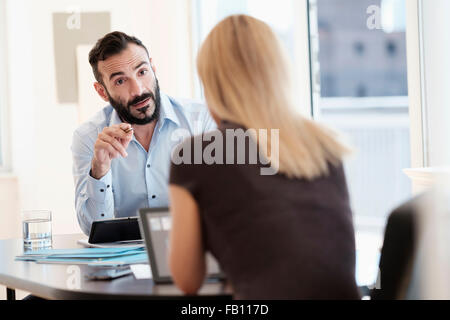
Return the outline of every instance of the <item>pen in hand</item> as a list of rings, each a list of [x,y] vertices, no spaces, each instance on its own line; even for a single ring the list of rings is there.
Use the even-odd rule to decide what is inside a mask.
[[[129,144],[132,139],[132,135],[130,133],[134,132],[134,128],[129,124],[124,123],[103,128],[102,132],[100,132],[94,146],[94,154],[91,165],[91,176],[95,179],[99,180],[107,174],[110,169],[112,160],[121,156],[125,159],[128,155],[126,151]]]
[[[133,131],[135,129],[132,127],[129,128],[125,130],[126,129],[122,129],[125,133],[129,133]]]

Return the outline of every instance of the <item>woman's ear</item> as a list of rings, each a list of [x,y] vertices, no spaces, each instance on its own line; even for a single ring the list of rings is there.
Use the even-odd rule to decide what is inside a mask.
[[[94,85],[94,87],[98,94],[105,102],[109,102],[109,98],[106,92],[106,90],[103,85],[98,82],[95,82]]]

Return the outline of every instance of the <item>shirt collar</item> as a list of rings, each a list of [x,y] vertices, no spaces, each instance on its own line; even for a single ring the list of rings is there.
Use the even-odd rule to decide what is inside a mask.
[[[180,124],[179,119],[174,109],[174,105],[166,94],[161,93],[161,103],[160,116],[157,125],[158,130],[161,130],[164,125],[168,120],[174,122],[179,128]],[[115,109],[113,109],[109,126],[115,125],[117,124],[121,124],[122,122],[118,114]]]
[[[161,94],[161,103],[160,118],[158,122],[159,131],[163,127],[164,123],[169,120],[176,124],[179,128],[180,126],[180,121],[174,109],[174,105],[167,95],[163,94]]]

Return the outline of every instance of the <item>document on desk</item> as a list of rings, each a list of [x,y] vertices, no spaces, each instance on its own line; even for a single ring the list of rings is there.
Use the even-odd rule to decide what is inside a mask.
[[[137,280],[147,279],[151,279],[152,278],[151,267],[147,264],[134,264],[136,265],[131,265],[130,267],[134,275]]]
[[[132,247],[128,248],[90,248],[68,249],[53,249],[37,250],[26,252],[22,255],[17,256],[15,260],[28,261],[33,261],[37,263],[52,264],[77,264],[100,265],[106,266],[113,265],[129,265],[133,264],[146,263],[148,260],[147,254],[145,248],[141,247]]]

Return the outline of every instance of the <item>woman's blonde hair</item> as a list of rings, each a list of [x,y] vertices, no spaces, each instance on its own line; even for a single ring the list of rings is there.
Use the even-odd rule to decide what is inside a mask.
[[[221,119],[239,124],[249,129],[279,129],[279,157],[271,157],[268,150],[271,150],[272,139],[269,134],[266,141],[258,141],[259,147],[263,155],[271,161],[271,165],[289,177],[304,178],[310,180],[328,173],[328,164],[339,165],[344,154],[350,151],[346,146],[333,137],[334,132],[300,115],[296,108],[288,59],[283,47],[274,33],[266,23],[246,15],[234,15],[224,19],[210,33],[200,49],[197,59],[198,72],[204,86],[205,97],[212,114]]]

